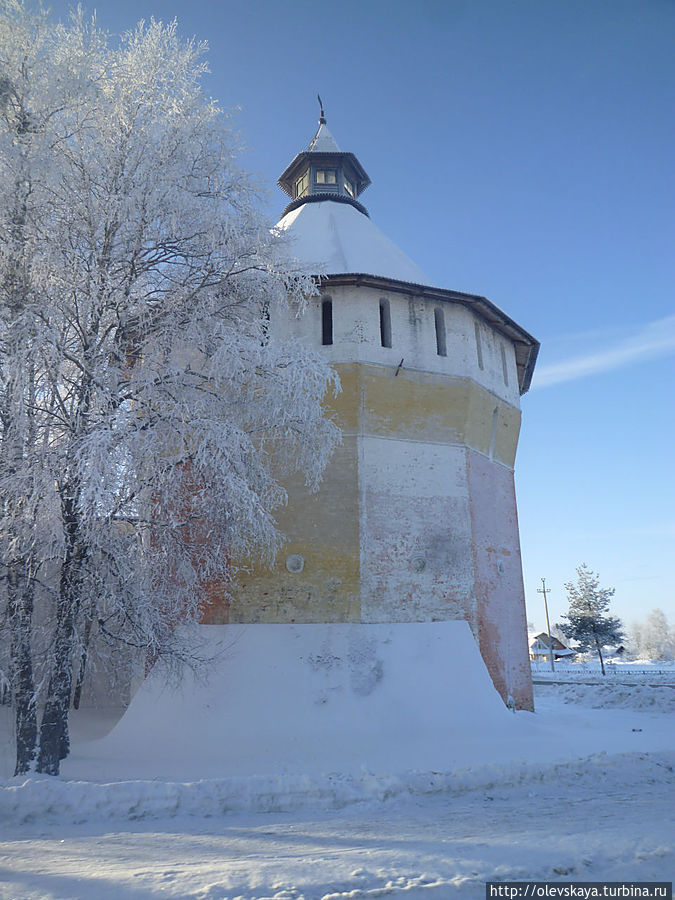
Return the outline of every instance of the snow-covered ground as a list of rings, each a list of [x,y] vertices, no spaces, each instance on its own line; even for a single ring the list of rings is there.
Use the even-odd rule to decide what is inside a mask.
[[[537,712],[512,714],[494,703],[471,655],[466,658],[467,685],[473,683],[492,733],[472,721],[463,702],[449,703],[456,726],[452,745],[435,754],[400,728],[399,752],[375,753],[359,767],[346,757],[344,766],[322,771],[320,765],[288,764],[252,775],[240,760],[237,774],[218,773],[223,731],[197,754],[188,729],[203,741],[203,716],[215,697],[196,685],[174,698],[173,727],[180,753],[167,752],[167,770],[152,778],[142,746],[167,710],[153,720],[149,711],[160,695],[141,697],[125,726],[99,742],[86,741],[110,727],[103,716],[81,711],[74,719],[74,750],[61,778],[9,778],[0,782],[0,899],[5,900],[146,900],[163,897],[203,900],[351,900],[380,897],[408,899],[483,898],[487,880],[671,880],[675,867],[675,728],[671,688],[642,686],[628,694],[620,683],[606,689],[600,703],[595,685],[537,685]],[[345,676],[357,687],[358,703],[376,703],[361,676],[373,671],[373,660],[383,659],[380,702],[385,702],[397,635],[388,635],[389,644],[359,656],[348,642],[312,658],[318,681],[306,689],[306,700],[337,698],[336,712],[348,712]],[[422,709],[413,723],[418,732],[446,740],[450,732],[440,723],[428,723]],[[353,733],[365,753],[372,737],[364,720]],[[128,744],[126,770],[106,753],[119,752],[121,734]],[[444,713],[434,695],[424,707],[442,721]],[[437,759],[445,764],[403,766],[406,751],[414,762]],[[193,759],[185,758],[182,777],[176,767],[187,746],[193,746]],[[401,711],[411,723],[410,694],[402,697]],[[454,639],[457,653],[470,648],[459,632]],[[420,689],[429,690],[420,660]],[[321,755],[321,743],[308,740],[313,753]],[[300,670],[287,676],[298,689]],[[339,658],[352,659],[342,670]],[[336,761],[328,748],[323,759]],[[392,686],[402,690],[393,673]]]
[[[674,871],[672,765],[661,753],[586,761],[532,773],[532,778],[514,784],[505,772],[478,787],[363,801],[337,810],[317,809],[289,812],[176,815],[144,820],[141,805],[127,818],[97,820],[74,826],[69,809],[58,824],[35,823],[11,829],[0,847],[0,894],[3,900],[99,900],[175,898],[199,900],[270,900],[351,900],[387,897],[407,900],[484,899],[486,880],[670,880]]]
[[[546,680],[576,682],[583,681],[603,683],[615,682],[636,683],[675,684],[675,660],[627,660],[621,656],[606,660],[604,677],[598,659],[584,659],[574,662],[556,661],[554,671],[550,671],[550,661],[541,659],[532,663],[533,678],[537,681]]]
[[[537,708],[540,713],[548,708],[550,698],[557,703],[562,700],[566,704],[597,709],[613,709],[620,708],[637,711],[651,711],[675,714],[675,683],[666,685],[645,683],[627,684],[620,682],[590,684],[584,683],[536,684]]]

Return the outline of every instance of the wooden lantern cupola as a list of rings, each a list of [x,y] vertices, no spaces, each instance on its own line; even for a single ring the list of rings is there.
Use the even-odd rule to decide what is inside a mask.
[[[330,200],[351,205],[368,217],[367,209],[356,199],[372,182],[354,153],[341,151],[327,127],[323,108],[319,97],[320,108],[319,127],[307,150],[300,152],[287,167],[278,180],[278,184],[291,200],[284,210],[283,215],[306,203]]]

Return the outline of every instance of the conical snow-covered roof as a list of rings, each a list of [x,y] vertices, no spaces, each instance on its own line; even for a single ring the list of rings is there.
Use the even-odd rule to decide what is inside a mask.
[[[305,203],[288,212],[277,225],[279,230],[288,234],[291,239],[291,253],[318,274],[366,274],[424,285],[430,285],[429,277],[364,214],[351,204],[327,199],[319,202]]]
[[[309,152],[341,152],[333,136],[326,126],[325,122],[321,122],[315,136],[310,143],[308,149]]]
[[[279,178],[279,185],[291,199],[277,227],[292,238],[292,254],[317,274],[366,274],[429,286],[428,277],[412,260],[372,223],[365,208],[357,199],[371,182],[355,154],[341,151],[327,126],[322,106],[318,129],[307,150],[298,154]]]

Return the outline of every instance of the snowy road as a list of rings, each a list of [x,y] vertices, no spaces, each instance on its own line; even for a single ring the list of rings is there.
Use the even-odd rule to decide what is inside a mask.
[[[403,900],[483,897],[486,880],[671,880],[675,869],[675,814],[672,759],[661,755],[608,759],[606,768],[579,763],[577,768],[507,787],[492,786],[451,795],[445,794],[352,805],[339,811],[235,814],[208,818],[183,816],[142,822],[94,822],[75,826],[26,824],[0,846],[0,897],[4,900],[150,900],[157,898],[193,898],[197,900],[270,900],[345,900],[400,896]]]

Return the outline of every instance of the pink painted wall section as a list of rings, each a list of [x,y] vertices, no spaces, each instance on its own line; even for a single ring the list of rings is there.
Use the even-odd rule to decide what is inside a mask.
[[[474,548],[478,634],[481,653],[497,689],[505,700],[511,696],[519,709],[533,709],[531,672],[526,641],[527,628],[513,471],[475,452],[467,449],[467,479],[469,491]]]

